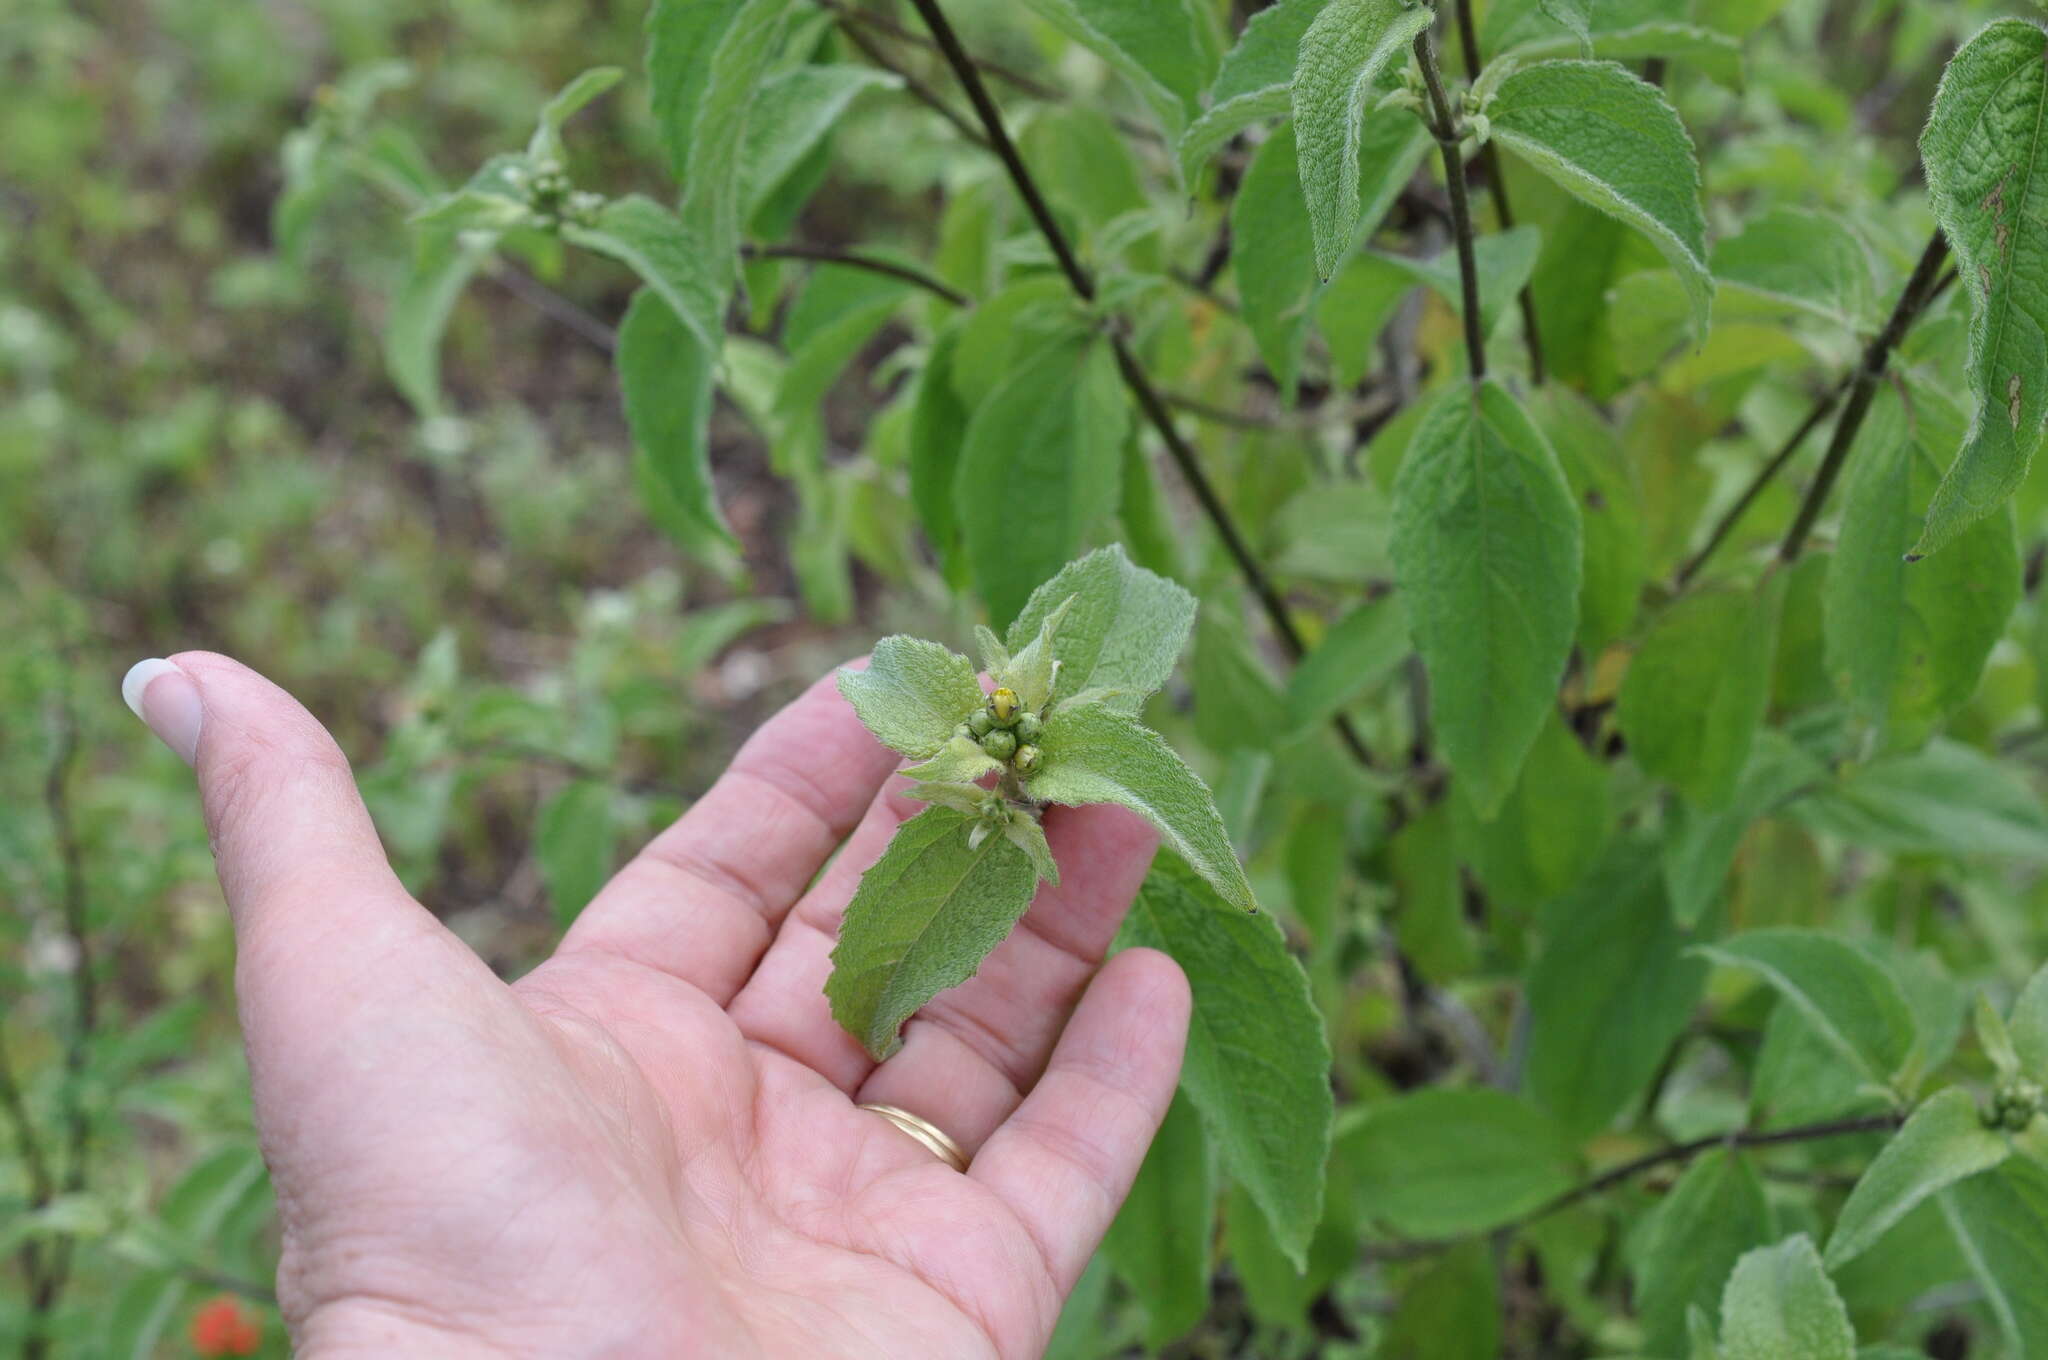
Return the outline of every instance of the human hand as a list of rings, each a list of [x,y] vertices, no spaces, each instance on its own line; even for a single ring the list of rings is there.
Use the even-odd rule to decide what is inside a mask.
[[[1113,807],[1050,808],[1044,824],[1063,871],[974,979],[923,1008],[896,1054],[878,1067],[832,1019],[822,991],[840,913],[899,821],[920,809],[893,792],[895,757],[866,733],[826,679],[756,732],[712,790],[612,879],[547,962],[509,987],[404,891],[387,864],[344,757],[320,724],[284,692],[231,659],[192,651],[131,671],[123,695],[195,770],[238,944],[237,990],[264,1153],[273,1174],[284,1235],[278,1294],[300,1352],[309,1356],[1031,1356],[1041,1352],[1067,1295],[1122,1200],[1174,1091],[1189,1012],[1185,979],[1165,955],[1135,948],[1101,962],[1152,856],[1152,831]],[[952,1136],[973,1160],[963,1175],[861,1102],[904,1107]]]

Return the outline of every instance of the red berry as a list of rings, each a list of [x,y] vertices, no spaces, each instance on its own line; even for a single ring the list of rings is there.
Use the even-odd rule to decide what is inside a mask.
[[[193,1314],[188,1334],[197,1354],[202,1357],[253,1356],[261,1342],[260,1319],[230,1295],[222,1294],[207,1301]]]

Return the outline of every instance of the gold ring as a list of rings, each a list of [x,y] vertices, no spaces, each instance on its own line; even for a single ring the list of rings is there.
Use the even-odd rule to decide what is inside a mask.
[[[922,1118],[898,1107],[876,1103],[861,1103],[858,1108],[879,1115],[923,1146],[957,1172],[966,1173],[969,1162],[966,1154],[954,1140],[935,1126]]]

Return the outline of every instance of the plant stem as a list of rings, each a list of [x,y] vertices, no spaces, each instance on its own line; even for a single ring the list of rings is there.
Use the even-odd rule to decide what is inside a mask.
[[[1486,377],[1485,340],[1480,308],[1472,222],[1457,125],[1436,60],[1429,30],[1425,28],[1414,40],[1414,50],[1424,78],[1432,110],[1431,131],[1440,148],[1444,166],[1448,199],[1460,271],[1463,320],[1470,378],[1476,382]]]
[[[1540,387],[1547,381],[1547,371],[1532,287],[1525,282],[1518,294],[1518,305],[1522,316],[1532,384]],[[1479,151],[1479,163],[1485,175],[1500,227],[1504,232],[1514,229],[1516,222],[1496,147],[1490,141]],[[1456,19],[1468,80],[1476,80],[1483,68],[1470,0],[1456,0]]]
[[[908,93],[938,113],[964,137],[975,145],[986,146],[987,142],[979,130],[917,76],[897,63],[854,24],[854,12],[828,0],[820,0],[837,18],[840,29],[855,46],[877,66],[897,76]]]
[[[1111,332],[1110,340],[1121,378],[1160,437],[1182,476],[1263,609],[1291,659],[1299,660],[1308,650],[1275,583],[1266,574],[1201,465],[1196,452],[1177,428],[1167,403],[1121,335]],[[1095,284],[1044,199],[1038,185],[1007,132],[1003,119],[977,68],[935,0],[911,0],[981,121],[990,147],[998,156],[1076,296],[1089,303],[1097,297]],[[1374,761],[1346,716],[1340,713],[1333,722],[1348,750],[1361,765],[1373,769]]]
[[[1675,578],[1676,589],[1685,588],[1730,534],[1764,489],[1804,444],[1807,439],[1836,408],[1851,382],[1851,375],[1844,375],[1815,405],[1801,424],[1757,473],[1715,525],[1707,541],[1681,568]]]
[[[1874,398],[1878,383],[1888,366],[1891,353],[1924,308],[1939,292],[1936,280],[1949,252],[1947,241],[1938,227],[1920,258],[1883,330],[1871,340],[1854,375],[1844,409],[1821,465],[1778,551],[1779,560],[1786,564],[1796,561],[1841,471]]]
[[[762,259],[794,259],[836,264],[894,277],[912,284],[959,307],[972,307],[973,299],[932,274],[913,266],[857,250],[817,245],[785,244],[781,245],[744,245],[741,252],[744,257]]]

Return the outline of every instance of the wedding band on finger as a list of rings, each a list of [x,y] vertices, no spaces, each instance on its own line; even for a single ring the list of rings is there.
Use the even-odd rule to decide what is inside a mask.
[[[858,1108],[879,1115],[957,1171],[965,1174],[970,1160],[958,1143],[931,1123],[899,1107],[877,1103],[861,1103]]]

